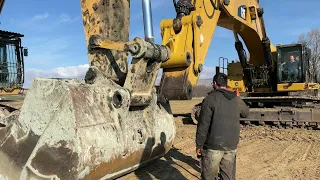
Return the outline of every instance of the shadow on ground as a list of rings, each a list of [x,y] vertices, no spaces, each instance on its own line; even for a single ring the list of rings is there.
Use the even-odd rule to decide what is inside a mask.
[[[138,179],[143,180],[152,180],[154,176],[157,179],[166,179],[185,180],[190,179],[191,176],[192,178],[193,179],[200,179],[197,175],[193,173],[189,170],[175,162],[179,161],[187,164],[196,171],[200,173],[200,170],[199,161],[190,156],[188,156],[182,153],[177,149],[176,148],[172,148],[162,159],[159,159],[152,163],[150,163],[146,166],[142,168],[137,170],[135,173]],[[186,172],[184,176],[178,169],[177,169],[174,166],[178,167],[185,170]]]
[[[174,117],[182,117],[182,123],[186,125],[195,125],[195,122],[194,124],[193,120],[191,116],[191,113],[187,113],[183,114],[173,114]]]
[[[9,102],[15,102],[16,100],[2,99],[1,98],[0,102],[4,103]]]
[[[190,117],[191,119],[191,113],[186,113],[182,114],[173,114],[174,117]]]

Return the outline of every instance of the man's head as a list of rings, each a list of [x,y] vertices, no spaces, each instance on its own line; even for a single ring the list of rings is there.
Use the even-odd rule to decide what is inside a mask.
[[[294,56],[291,55],[289,59],[290,59],[290,62],[294,62],[295,61]]]
[[[226,75],[222,73],[217,73],[213,78],[213,86],[215,89],[218,88],[226,88],[227,84],[227,75]]]

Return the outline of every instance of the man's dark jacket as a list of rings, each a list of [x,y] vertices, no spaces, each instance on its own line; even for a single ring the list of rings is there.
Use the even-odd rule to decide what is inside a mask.
[[[290,72],[296,70],[300,69],[299,68],[299,63],[296,61],[292,62],[288,61],[285,63],[284,70],[285,70]]]
[[[239,121],[240,117],[245,118],[249,115],[249,109],[246,105],[244,101],[233,92],[222,89],[217,89],[210,92],[207,97],[203,100],[200,115],[199,121],[197,127],[196,140],[196,144],[197,148],[209,149],[218,150],[235,150],[239,142],[240,129],[240,125]]]

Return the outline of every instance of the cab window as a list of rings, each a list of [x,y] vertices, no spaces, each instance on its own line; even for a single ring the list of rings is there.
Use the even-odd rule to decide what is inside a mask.
[[[302,78],[301,67],[301,52],[299,48],[297,47],[290,47],[286,48],[281,48],[279,55],[278,62],[278,75],[280,83],[284,83],[293,82],[293,83],[297,82],[301,82]]]

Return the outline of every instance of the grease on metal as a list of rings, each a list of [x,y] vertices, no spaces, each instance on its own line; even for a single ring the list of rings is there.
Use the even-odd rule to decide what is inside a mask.
[[[90,86],[81,80],[42,79],[35,78],[22,108],[20,117],[6,128],[0,128],[1,140],[0,153],[4,155],[13,165],[12,169],[16,169],[17,173],[21,173],[22,178],[32,177],[70,179],[74,179],[95,177],[100,178],[105,177],[112,178],[137,168],[154,157],[162,157],[170,148],[175,136],[175,127],[173,116],[157,105],[155,88],[152,92],[152,100],[149,106],[143,109],[137,109],[129,112],[130,98],[129,92],[109,80],[99,81]],[[119,92],[122,98],[120,107],[116,109],[112,102],[115,92]],[[51,111],[53,106],[56,111]],[[0,169],[0,174],[5,170]],[[51,109],[47,107],[51,104]]]
[[[84,28],[87,44],[88,45],[89,38],[93,35],[98,34],[104,38],[108,39],[112,41],[118,41],[125,42],[129,41],[129,29],[130,7],[130,1],[126,0],[81,0],[82,16]],[[88,55],[89,57],[89,64],[92,66],[96,66],[106,77],[111,79],[120,84],[123,84],[126,74],[128,70],[128,61],[127,56],[125,52],[121,52],[114,50],[107,50],[101,49],[99,50],[90,51]]]

